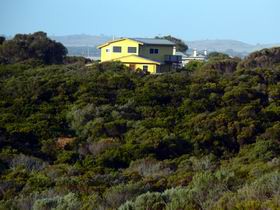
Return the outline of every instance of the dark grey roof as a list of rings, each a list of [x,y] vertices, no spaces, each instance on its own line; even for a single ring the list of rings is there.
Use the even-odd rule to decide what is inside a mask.
[[[136,41],[141,42],[145,44],[156,45],[175,45],[174,43],[168,40],[164,39],[147,38],[146,38],[129,38]]]

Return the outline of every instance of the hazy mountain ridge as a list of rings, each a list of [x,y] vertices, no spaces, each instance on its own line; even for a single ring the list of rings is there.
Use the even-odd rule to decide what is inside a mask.
[[[51,36],[51,38],[62,43],[63,44],[68,47],[70,46],[73,47],[83,47],[81,46],[90,47],[94,47],[111,39],[113,38],[111,36],[99,35],[90,35],[82,34],[80,35],[75,35],[57,36]]]
[[[243,57],[254,51],[263,49],[264,48],[270,48],[276,46],[280,46],[280,43],[270,44],[260,44],[254,45],[246,43],[241,41],[233,40],[222,40],[219,39],[215,40],[205,40],[185,41],[191,50],[192,49],[202,50],[206,49],[211,52],[213,51],[224,52],[230,55]],[[82,34],[80,35],[54,36],[51,36],[51,38],[64,44],[68,49],[70,55],[85,55],[96,56],[100,54],[100,51],[93,49],[100,44],[112,39],[112,36],[100,35],[90,35]],[[88,47],[90,50],[88,54]]]
[[[199,40],[195,41],[186,41],[189,47],[194,49],[195,48],[199,50],[202,50],[206,49],[209,51],[214,51],[225,52],[229,54],[233,54],[236,53],[242,55],[246,55],[252,52],[263,49],[264,48],[269,48],[273,47],[280,46],[280,43],[272,44],[260,44],[254,45],[239,41],[235,40]]]
[[[222,50],[224,51],[229,49],[233,49],[240,52],[249,50],[253,47],[251,45],[240,41],[232,40],[196,40],[194,41],[186,41],[188,44],[190,48],[205,49],[212,50],[210,51]]]

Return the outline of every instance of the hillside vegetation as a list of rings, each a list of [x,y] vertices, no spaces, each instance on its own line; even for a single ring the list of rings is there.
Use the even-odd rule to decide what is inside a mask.
[[[27,64],[14,64],[0,65],[0,209],[74,209],[118,209],[122,210],[205,209],[280,209],[280,64],[273,53],[280,49],[271,49],[264,65],[255,65],[261,52],[253,54],[243,61],[226,57],[212,58],[209,62],[198,64],[190,63],[185,69],[160,75],[146,75],[140,72],[132,72],[120,63],[95,64],[87,68],[80,64],[31,66]]]

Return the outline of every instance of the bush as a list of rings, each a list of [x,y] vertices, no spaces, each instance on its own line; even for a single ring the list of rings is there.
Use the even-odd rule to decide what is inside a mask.
[[[35,171],[35,172],[38,171],[42,170],[49,165],[45,162],[37,158],[32,157],[21,154],[14,156],[10,163],[10,167],[12,168],[16,168],[21,166],[23,167],[30,172]]]
[[[34,204],[33,209],[36,210],[52,210],[50,209],[57,210],[76,210],[80,208],[81,207],[81,203],[78,198],[74,193],[70,193],[66,195],[61,197],[48,198],[42,199],[37,200]]]
[[[162,197],[160,193],[159,193],[148,192],[144,194],[137,197],[135,201],[136,202],[128,202],[119,208],[119,210],[141,210],[160,210],[164,209],[165,205],[165,202]]]
[[[172,173],[172,170],[170,166],[154,159],[149,158],[145,158],[140,160],[134,161],[131,163],[129,168],[127,169],[126,170],[131,173],[132,172],[136,172],[140,175],[146,177],[160,177],[167,176]]]
[[[126,184],[118,185],[114,187],[108,188],[108,189],[103,196],[105,197],[105,202],[108,208],[116,209],[117,208],[126,201],[131,200],[135,198],[139,195],[147,191],[148,189],[149,188],[141,185],[143,184],[139,183],[137,184]]]
[[[17,34],[13,39],[5,41],[1,46],[0,57],[4,58],[7,63],[28,62],[32,60],[36,62],[38,61],[46,64],[58,64],[63,62],[63,58],[67,53],[67,49],[61,44],[47,38],[47,34],[43,32],[37,32],[33,34]]]
[[[53,184],[50,178],[42,174],[33,174],[28,180],[26,186],[24,188],[25,191],[41,191],[45,190],[53,185]]]

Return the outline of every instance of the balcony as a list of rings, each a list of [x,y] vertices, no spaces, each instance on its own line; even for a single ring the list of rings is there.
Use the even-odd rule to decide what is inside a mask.
[[[178,55],[165,55],[165,63],[168,64],[177,63],[181,63],[182,61],[182,56]]]

